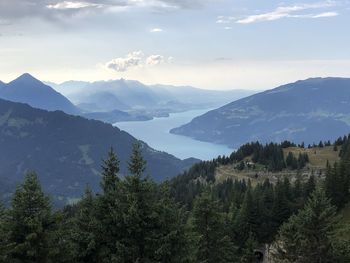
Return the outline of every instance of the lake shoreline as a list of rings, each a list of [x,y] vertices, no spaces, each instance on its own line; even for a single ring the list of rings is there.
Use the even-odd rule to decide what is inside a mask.
[[[208,109],[193,110],[177,113],[173,113],[169,114],[169,117],[160,117],[145,121],[118,122],[113,125],[129,133],[133,136],[147,143],[151,147],[157,150],[166,152],[175,156],[181,159],[194,158],[205,160],[210,160],[219,156],[231,154],[234,150],[224,145],[222,145],[194,140],[194,139],[184,136],[170,133],[171,129],[175,128],[187,123],[196,117],[203,114],[212,109]]]

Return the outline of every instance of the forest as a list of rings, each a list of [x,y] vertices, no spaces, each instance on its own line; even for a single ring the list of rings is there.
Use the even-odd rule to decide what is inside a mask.
[[[147,165],[143,157],[140,144],[135,144],[128,164],[128,175],[121,177],[119,173],[119,160],[113,149],[109,150],[108,157],[102,162],[101,183],[101,191],[94,194],[88,185],[84,195],[78,203],[60,208],[52,207],[50,199],[43,191],[35,172],[29,172],[13,194],[11,204],[0,208],[0,262],[56,263],[131,262],[145,263],[158,262],[203,262],[210,263],[247,262],[260,262],[262,249],[268,247],[271,252],[271,262],[314,262],[318,263],[337,262],[350,262],[350,223],[341,219],[340,213],[350,200],[350,137],[337,139],[333,146],[340,147],[341,162],[328,166],[325,179],[312,176],[305,180],[301,177],[292,182],[287,177],[281,178],[274,184],[268,180],[253,186],[250,181],[229,179],[222,182],[215,182],[215,168],[222,163],[235,165],[248,156],[253,156],[254,162],[264,164],[268,169],[279,170],[286,166],[281,148],[290,143],[262,145],[258,143],[244,145],[229,157],[220,157],[212,161],[204,162],[195,165],[188,171],[164,183],[157,184],[144,172]],[[307,162],[307,156],[298,157],[296,169],[300,168],[298,158],[303,158]],[[286,157],[293,163],[295,157]]]

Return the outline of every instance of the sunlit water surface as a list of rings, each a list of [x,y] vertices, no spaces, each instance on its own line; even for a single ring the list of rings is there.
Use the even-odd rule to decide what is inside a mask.
[[[170,117],[164,118],[156,118],[150,121],[144,121],[140,122],[136,121],[130,122],[121,122],[114,124],[116,126],[137,138],[144,141],[153,148],[158,150],[167,152],[179,158],[183,159],[193,157],[204,160],[209,160],[215,158],[220,155],[229,155],[233,150],[224,145],[220,145],[216,144],[198,141],[184,136],[176,135],[169,133],[171,129],[190,122],[193,118],[203,114],[209,110],[207,109],[203,110],[195,110],[179,113],[170,114]]]

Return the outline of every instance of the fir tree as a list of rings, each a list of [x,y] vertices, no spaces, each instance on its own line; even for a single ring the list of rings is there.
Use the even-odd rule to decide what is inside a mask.
[[[98,225],[95,214],[96,210],[95,202],[93,194],[90,188],[87,187],[84,194],[83,199],[79,202],[78,206],[78,210],[76,215],[72,223],[73,224],[72,228],[73,228],[72,240],[76,246],[76,256],[75,261],[78,263],[89,263],[98,262],[98,239],[97,237]]]
[[[116,248],[115,241],[121,237],[122,207],[121,197],[122,193],[120,180],[118,176],[119,168],[119,161],[112,147],[109,152],[106,160],[103,160],[102,171],[102,178],[101,183],[102,193],[96,197],[96,213],[97,227],[96,225],[98,235],[94,236],[94,240],[98,256],[99,262],[107,263],[112,261],[112,257],[116,252]],[[86,193],[83,206],[92,206],[90,193]]]
[[[141,178],[145,170],[146,166],[146,161],[143,159],[141,149],[142,146],[140,142],[137,143],[133,145],[132,153],[130,159],[130,160],[128,163],[128,169],[131,175]]]
[[[102,171],[102,176],[101,187],[104,193],[107,194],[110,192],[115,192],[116,190],[119,179],[118,176],[119,170],[119,161],[112,147],[108,153],[108,156],[106,160],[103,160]]]
[[[161,197],[157,204],[158,222],[158,226],[154,230],[159,238],[155,248],[155,257],[157,262],[168,263],[175,263],[188,262],[191,248],[186,232],[186,220],[185,211],[178,206],[170,195],[168,182],[165,182],[161,187],[160,195]]]
[[[312,174],[309,178],[304,187],[304,197],[307,198],[309,197],[312,192],[316,189],[316,184],[314,175]]]
[[[155,231],[158,220],[158,213],[156,213],[157,197],[157,192],[155,183],[148,178],[142,178],[146,163],[142,156],[140,143],[134,145],[128,166],[130,175],[126,176],[122,184],[122,191],[123,191],[121,203],[122,203],[121,234],[121,238],[117,240],[116,245],[117,250],[112,259],[117,262],[137,262],[142,263],[154,260],[158,237]]]
[[[52,223],[50,203],[48,197],[44,195],[37,177],[35,173],[28,173],[23,184],[18,187],[13,197],[11,210],[9,212],[9,219],[8,223],[10,232],[9,241],[11,245],[9,249],[10,258],[15,262],[26,262],[45,263],[49,262],[49,249],[50,226]]]
[[[321,189],[318,189],[313,192],[304,209],[300,211],[297,215],[292,216],[280,229],[276,244],[278,248],[277,257],[285,261],[282,262],[312,262],[319,263],[334,262],[331,244],[331,237],[337,221],[336,214],[336,208],[330,204],[330,200],[326,198],[325,192]]]
[[[248,187],[245,193],[243,202],[240,209],[238,214],[234,225],[236,233],[236,237],[237,241],[241,244],[244,244],[247,239],[248,239],[250,231],[251,232],[256,233],[257,227],[258,227],[257,220],[258,220],[256,207],[254,203],[253,197],[252,188],[249,181],[248,186]]]
[[[209,192],[205,192],[197,198],[195,202],[191,220],[193,232],[195,236],[195,262],[222,263],[235,262],[235,249],[229,237],[225,233],[224,223],[222,214],[219,211],[219,204]]]
[[[273,208],[272,211],[272,219],[274,223],[274,230],[272,233],[276,232],[280,225],[288,219],[291,214],[291,210],[288,198],[285,192],[285,186],[282,182],[278,181],[275,187],[275,191]]]

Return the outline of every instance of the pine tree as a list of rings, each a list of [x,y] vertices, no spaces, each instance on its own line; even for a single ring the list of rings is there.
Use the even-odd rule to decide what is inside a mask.
[[[9,219],[8,223],[10,233],[9,240],[12,245],[9,250],[10,257],[15,262],[26,262],[45,263],[49,262],[49,244],[50,226],[52,222],[51,213],[51,208],[49,200],[44,194],[37,177],[35,173],[28,173],[23,184],[18,187],[12,199],[12,207],[9,213]]]
[[[291,152],[289,152],[286,159],[286,163],[287,167],[293,170],[297,169],[298,167],[298,162],[293,153]]]
[[[291,210],[288,198],[285,192],[285,186],[282,182],[278,181],[275,187],[274,203],[273,205],[272,214],[272,218],[274,225],[274,231],[272,231],[272,233],[276,232],[280,225],[284,222],[289,218],[291,214]]]
[[[249,181],[248,186],[248,187],[245,193],[243,202],[240,209],[235,221],[234,226],[235,228],[237,241],[241,244],[244,244],[247,239],[248,239],[250,231],[251,232],[256,233],[256,231],[258,227],[257,220],[259,220],[258,216],[256,215],[257,211],[253,197],[252,188]]]
[[[324,146],[324,144],[321,140],[318,145],[319,148],[323,148]]]
[[[128,163],[128,169],[131,175],[141,178],[145,170],[146,166],[146,162],[143,158],[141,150],[142,150],[142,144],[139,142],[133,145],[132,153],[130,159],[130,160]]]
[[[80,263],[89,263],[98,262],[98,241],[97,237],[98,225],[95,213],[96,209],[95,202],[91,189],[87,187],[84,194],[83,198],[78,205],[78,209],[77,213],[72,222],[73,228],[72,240],[76,246],[76,255],[75,262]],[[113,227],[112,225],[107,227]]]
[[[309,178],[304,187],[304,197],[307,198],[311,195],[311,194],[316,188],[315,176],[312,174]]]
[[[119,161],[112,147],[108,153],[108,156],[106,160],[103,160],[102,171],[102,176],[101,187],[104,193],[107,194],[110,192],[115,192],[116,190],[119,179],[118,176],[119,170]]]
[[[157,262],[168,263],[175,263],[188,262],[190,253],[190,245],[189,240],[186,234],[186,220],[185,211],[178,206],[170,195],[169,186],[168,182],[161,184],[160,199],[157,204],[158,222],[158,227],[152,231],[157,232],[158,240],[155,248],[155,257]]]
[[[282,262],[310,262],[321,263],[334,262],[331,244],[331,238],[337,221],[336,212],[336,208],[332,206],[329,199],[327,199],[324,190],[320,189],[316,189],[312,194],[304,209],[300,211],[297,215],[292,216],[281,228],[279,232],[276,244],[277,246],[277,257],[285,261]]]
[[[146,163],[142,156],[140,143],[134,145],[128,166],[130,175],[126,176],[122,183],[122,195],[121,204],[122,202],[121,234],[121,238],[117,240],[116,248],[117,250],[113,257],[114,262],[137,262],[142,263],[154,260],[155,254],[155,249],[157,246],[158,237],[155,231],[158,221],[157,204],[157,188],[155,183],[148,178],[143,177]]]
[[[115,241],[121,237],[122,207],[121,197],[122,193],[120,180],[118,176],[119,168],[119,161],[113,149],[111,147],[107,159],[103,161],[102,170],[102,178],[101,183],[102,193],[98,195],[95,202],[96,204],[96,215],[97,231],[98,235],[95,236],[96,248],[98,252],[98,261],[100,262],[107,263],[112,261],[112,257],[116,252],[116,248]],[[91,198],[87,198],[84,205],[93,205],[87,201]]]
[[[222,263],[235,262],[235,249],[229,237],[225,233],[224,223],[222,214],[219,211],[219,204],[208,191],[206,191],[196,199],[193,210],[191,221],[193,233],[195,237],[195,262]]]

